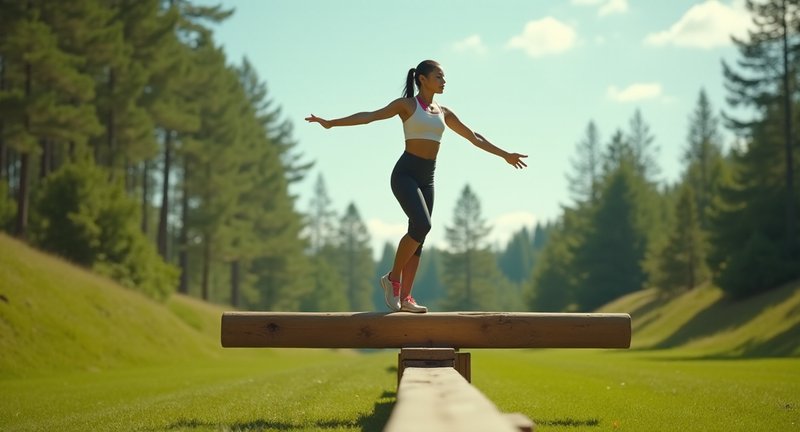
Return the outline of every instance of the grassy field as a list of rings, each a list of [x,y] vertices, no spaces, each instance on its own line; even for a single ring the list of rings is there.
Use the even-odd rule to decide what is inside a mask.
[[[0,235],[0,430],[7,431],[131,431],[196,431],[381,430],[394,406],[396,383],[396,351],[362,353],[346,350],[223,350],[218,343],[220,308],[177,295],[165,304],[157,303]],[[729,302],[712,287],[666,297],[654,291],[641,291],[603,309],[633,313],[634,351],[575,350],[472,350],[473,382],[505,412],[522,412],[536,421],[539,431],[661,430],[665,431],[800,430],[800,338],[800,286],[795,283],[746,302]]]

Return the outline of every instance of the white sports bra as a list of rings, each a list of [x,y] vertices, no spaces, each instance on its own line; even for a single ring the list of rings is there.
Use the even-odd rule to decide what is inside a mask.
[[[445,128],[444,114],[440,105],[436,105],[438,113],[431,113],[423,109],[417,98],[414,98],[416,106],[412,116],[403,122],[404,135],[406,140],[413,139],[425,139],[440,142]]]

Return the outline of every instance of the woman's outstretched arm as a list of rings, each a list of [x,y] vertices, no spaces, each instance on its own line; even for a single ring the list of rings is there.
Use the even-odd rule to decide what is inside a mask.
[[[461,122],[455,114],[449,109],[443,107],[445,115],[445,122],[448,127],[469,141],[474,145],[485,151],[503,158],[508,163],[516,168],[528,167],[522,159],[528,156],[517,153],[509,153],[493,144],[480,134],[474,132]]]
[[[318,117],[312,114],[304,119],[310,123],[317,122],[327,129],[332,127],[361,125],[370,123],[374,121],[387,119],[400,114],[404,109],[404,101],[402,97],[391,102],[386,106],[378,110],[370,112],[362,112],[338,119],[328,120]]]

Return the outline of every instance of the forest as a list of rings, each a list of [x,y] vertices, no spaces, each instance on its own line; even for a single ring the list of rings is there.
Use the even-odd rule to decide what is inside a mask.
[[[347,203],[340,215],[328,194],[323,174],[317,174],[309,208],[301,208],[290,187],[309,178],[314,164],[293,137],[292,122],[284,117],[266,82],[246,59],[233,63],[214,39],[213,28],[233,13],[221,7],[198,6],[187,0],[76,0],[65,2],[0,0],[0,229],[160,301],[177,292],[244,309],[323,311],[383,309],[377,281],[393,259],[395,245],[387,244],[375,262],[369,234],[356,203]],[[479,197],[465,184],[452,215],[442,215],[448,248],[426,248],[416,282],[415,298],[439,310],[591,311],[620,296],[644,289],[689,290],[710,282],[735,299],[751,296],[800,277],[800,193],[796,176],[800,49],[800,0],[747,2],[755,27],[746,40],[733,39],[739,55],[734,63],[721,63],[727,94],[727,107],[712,106],[704,90],[699,89],[684,143],[681,177],[670,185],[659,181],[657,140],[640,110],[633,111],[628,124],[603,132],[588,118],[583,136],[576,136],[572,166],[567,169],[571,199],[555,220],[519,230],[504,247],[492,248],[487,239],[491,227],[482,215]],[[722,127],[738,137],[733,143],[722,143]]]

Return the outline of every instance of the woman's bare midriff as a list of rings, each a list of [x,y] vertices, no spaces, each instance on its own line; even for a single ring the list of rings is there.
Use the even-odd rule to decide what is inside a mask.
[[[423,139],[411,139],[405,141],[405,149],[407,152],[424,159],[435,160],[439,149],[440,143],[435,141]]]

